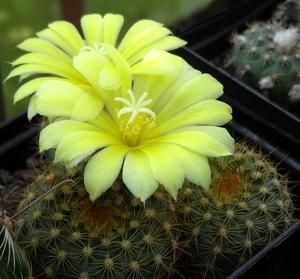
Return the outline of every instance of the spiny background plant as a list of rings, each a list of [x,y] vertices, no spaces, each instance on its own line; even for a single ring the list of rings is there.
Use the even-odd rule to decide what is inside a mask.
[[[232,67],[235,74],[242,80],[254,88],[260,91],[271,99],[283,106],[286,106],[293,110],[299,110],[300,106],[300,45],[299,28],[295,26],[284,27],[280,22],[265,23],[263,22],[255,22],[250,24],[248,29],[241,34],[232,34],[231,41],[233,45],[229,59],[229,63]]]
[[[7,216],[4,207],[4,199],[0,193],[1,202],[0,223],[0,278],[3,279],[31,279],[31,270],[30,265],[24,253],[21,249],[16,242],[13,231],[12,217]]]
[[[30,265],[24,253],[14,240],[10,230],[4,220],[3,216],[1,214],[0,219],[0,267],[1,265],[0,274],[0,278],[3,279],[31,279],[30,270]]]
[[[182,215],[184,221],[182,228],[184,239],[188,240],[186,258],[188,263],[186,272],[193,278],[226,278],[236,269],[247,261],[287,229],[294,222],[293,213],[294,207],[291,192],[288,188],[287,176],[279,173],[274,163],[267,157],[253,147],[242,144],[236,144],[236,150],[234,156],[211,159],[212,175],[213,179],[210,189],[207,191],[188,182],[179,195],[179,206],[178,210]]]
[[[140,199],[134,198],[119,178],[114,185],[93,203],[89,199],[83,184],[82,176],[84,164],[71,170],[67,170],[60,164],[50,164],[34,183],[28,186],[19,204],[19,210],[46,191],[54,184],[67,177],[76,182],[66,183],[51,193],[21,216],[16,222],[16,226],[20,244],[31,257],[36,275],[52,278],[170,278],[180,273],[187,278],[225,278],[288,228],[293,222],[293,203],[286,176],[278,173],[276,166],[262,153],[244,143],[236,145],[235,155],[220,158],[210,159],[212,170],[212,184],[208,191],[189,182],[185,183],[179,192],[177,201],[173,200],[170,194],[160,188],[143,204]],[[179,267],[187,266],[183,273]]]
[[[285,24],[298,24],[300,21],[300,2],[299,0],[295,0],[291,1],[292,0],[288,0],[284,2],[277,5],[272,15],[272,19],[279,21]]]

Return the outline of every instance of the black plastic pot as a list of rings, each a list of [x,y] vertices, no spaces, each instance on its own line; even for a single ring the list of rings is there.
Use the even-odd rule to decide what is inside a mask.
[[[0,122],[0,169],[2,168],[9,171],[24,168],[26,164],[26,159],[37,151],[36,142],[39,129],[39,125],[37,124],[37,120],[33,120],[32,123],[29,122],[27,116],[27,111],[24,111],[4,121]]]

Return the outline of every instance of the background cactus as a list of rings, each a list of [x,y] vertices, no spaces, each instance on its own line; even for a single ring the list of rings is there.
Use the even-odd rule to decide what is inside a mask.
[[[13,235],[12,228],[13,227],[11,218],[5,215],[3,199],[1,194],[2,208],[2,212],[0,212],[0,273],[0,279],[32,279],[31,274],[31,270],[29,262],[24,253],[21,249],[16,242]]]
[[[300,21],[300,2],[299,0],[295,0],[291,1],[292,0],[288,0],[283,3],[278,4],[275,10],[272,15],[272,19],[279,21],[285,24],[298,24]]]
[[[289,227],[293,221],[293,205],[290,191],[287,186],[287,178],[277,172],[276,167],[269,159],[256,150],[244,144],[236,144],[235,155],[216,159],[210,159],[212,170],[212,187],[207,191],[186,181],[179,193],[177,201],[173,200],[169,194],[161,188],[143,204],[131,194],[119,179],[110,189],[93,203],[89,199],[82,182],[83,163],[78,168],[67,171],[62,165],[49,165],[33,184],[28,186],[19,203],[19,210],[44,193],[55,183],[70,177],[75,183],[66,183],[50,193],[41,201],[21,215],[15,224],[20,243],[26,250],[34,264],[34,274],[48,278],[171,278],[174,274],[181,273],[187,278],[224,278],[249,259]],[[187,270],[178,270],[179,266],[186,266]]]
[[[30,271],[30,266],[28,261],[24,253],[21,249],[10,237],[11,237],[3,224],[0,221],[0,241],[1,245],[0,246],[1,250],[0,257],[0,267],[1,265],[0,274],[0,279],[32,279]]]
[[[287,186],[287,177],[279,174],[274,164],[260,152],[243,144],[236,144],[235,155],[217,159],[211,159],[212,173],[213,180],[210,189],[206,191],[188,182],[181,192],[179,202],[179,210],[182,214],[184,221],[182,229],[185,233],[184,238],[189,240],[187,254],[188,268],[187,273],[193,278],[225,278],[288,228],[293,222],[293,205],[290,192]]]
[[[285,27],[280,23],[276,22],[270,23],[254,22],[241,35],[233,34],[231,40],[233,47],[230,54],[229,63],[232,67],[235,74],[242,80],[254,88],[260,91],[276,102],[293,110],[299,110],[300,106],[300,45],[299,28],[295,26]]]

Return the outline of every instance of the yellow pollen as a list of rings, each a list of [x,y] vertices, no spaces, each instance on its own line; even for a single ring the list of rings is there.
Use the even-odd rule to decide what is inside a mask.
[[[129,123],[129,121],[127,118],[123,118],[120,123],[119,129],[120,133],[120,137],[121,139],[127,146],[134,147],[142,143],[142,142],[146,137],[151,130],[156,126],[156,121],[155,123],[156,118],[151,116],[151,117],[145,113],[139,113],[136,117],[133,122]]]

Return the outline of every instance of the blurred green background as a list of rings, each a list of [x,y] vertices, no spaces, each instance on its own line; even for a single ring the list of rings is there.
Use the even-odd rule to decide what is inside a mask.
[[[165,24],[167,27],[172,28],[179,24],[184,24],[188,19],[209,8],[212,1],[221,3],[221,7],[227,1],[231,2],[234,0],[130,0],[9,0],[0,0],[0,55],[1,77],[3,81],[12,69],[11,62],[24,53],[15,47],[26,38],[35,36],[36,32],[46,28],[48,23],[56,20],[65,19],[74,22],[78,27],[79,15],[86,13],[97,13],[104,14],[109,12],[122,14],[125,18],[125,22],[122,30],[123,35],[133,23],[140,19],[146,18],[155,20]],[[6,117],[10,117],[25,109],[28,103],[28,99],[13,105],[13,96],[18,87],[18,78],[13,78],[2,84],[4,95],[4,101],[0,99],[0,102],[4,103]]]

